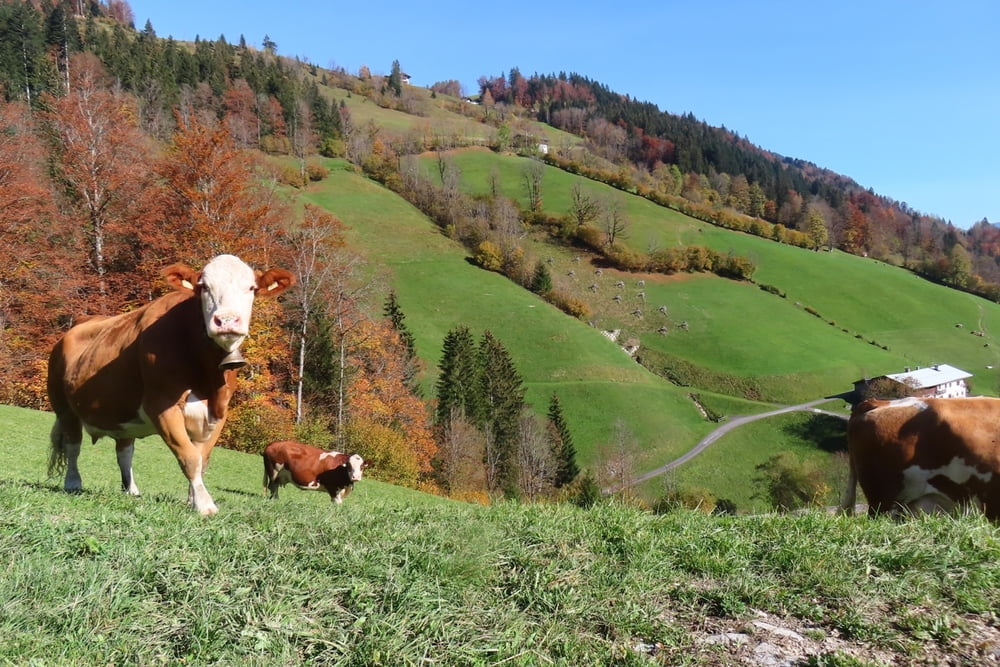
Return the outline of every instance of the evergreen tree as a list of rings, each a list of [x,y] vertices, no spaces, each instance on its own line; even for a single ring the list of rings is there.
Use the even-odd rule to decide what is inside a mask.
[[[402,311],[398,301],[397,295],[394,291],[390,291],[383,309],[383,313],[392,323],[393,327],[398,333],[408,352],[408,356],[412,359],[416,356],[414,338],[405,323],[405,315]]]
[[[406,348],[405,370],[404,385],[418,396],[422,393],[417,382],[418,363],[414,338],[405,323],[405,316],[398,302],[397,295],[391,290],[385,304],[383,313],[389,320]]]
[[[530,286],[530,289],[537,294],[544,295],[551,291],[553,287],[551,275],[545,263],[540,261],[536,264]]]
[[[0,87],[7,101],[20,99],[31,105],[35,105],[41,92],[54,90],[56,78],[55,69],[47,56],[45,43],[46,29],[43,16],[28,3],[0,3]]]
[[[497,474],[491,475],[494,484],[506,492],[512,492],[516,486],[516,471],[514,456],[517,447],[518,421],[525,406],[524,399],[525,389],[522,378],[516,369],[506,348],[490,331],[485,331],[480,341],[478,350],[480,391],[482,410],[479,422],[491,445],[491,451],[487,452],[487,466]]]
[[[562,412],[561,404],[557,395],[553,394],[550,400],[548,412],[548,417],[551,434],[552,452],[556,462],[556,475],[554,481],[554,487],[559,488],[573,482],[580,472],[576,462],[576,453],[572,438]]]
[[[402,75],[399,61],[394,59],[388,81],[388,87],[396,97],[400,97],[402,94]]]
[[[443,342],[443,352],[439,366],[440,374],[436,386],[438,403],[434,419],[438,425],[444,427],[450,422],[454,410],[475,423],[480,412],[477,392],[478,388],[475,342],[467,327],[459,326],[448,332]]]

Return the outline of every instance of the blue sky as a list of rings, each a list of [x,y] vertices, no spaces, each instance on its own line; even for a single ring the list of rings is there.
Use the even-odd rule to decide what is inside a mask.
[[[354,73],[364,64],[376,73],[388,74],[394,59],[422,87],[453,78],[474,94],[478,77],[505,75],[515,66],[525,75],[575,72],[672,113],[689,113],[711,124],[728,128],[767,150],[808,161],[851,177],[864,187],[965,228],[985,217],[1000,223],[1000,50],[995,39],[1000,28],[1000,3],[989,0],[928,1],[924,0],[700,0],[608,3],[582,0],[572,3],[524,2],[383,2],[212,0],[130,0],[138,29],[149,20],[158,36],[183,40],[224,38],[235,45],[243,35],[249,45],[259,47],[266,35],[278,45],[278,53]]]

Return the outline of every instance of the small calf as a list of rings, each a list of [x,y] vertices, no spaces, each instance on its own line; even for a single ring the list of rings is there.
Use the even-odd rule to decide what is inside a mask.
[[[355,482],[361,480],[363,469],[368,466],[360,455],[351,455],[322,449],[295,441],[274,441],[263,450],[265,492],[269,491],[272,499],[277,498],[279,487],[290,482],[302,490],[326,490],[336,504],[341,504],[345,495],[351,491]]]

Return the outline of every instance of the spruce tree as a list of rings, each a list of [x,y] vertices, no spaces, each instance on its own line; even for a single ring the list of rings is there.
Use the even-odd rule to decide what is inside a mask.
[[[388,80],[388,87],[396,97],[400,97],[402,94],[402,75],[399,60],[394,60],[392,64],[391,71]]]
[[[536,263],[530,287],[531,291],[540,295],[544,295],[551,291],[553,287],[551,275],[545,263],[541,261]]]
[[[445,426],[450,422],[453,411],[457,410],[472,422],[477,423],[479,414],[477,358],[474,339],[468,328],[463,326],[458,326],[449,331],[443,342],[442,358],[439,365],[440,373],[436,386],[438,403],[434,419],[439,426]]]
[[[499,473],[495,476],[495,483],[506,492],[513,492],[516,481],[514,454],[517,446],[518,422],[525,405],[524,400],[525,389],[522,378],[516,369],[506,348],[487,329],[480,340],[478,351],[480,378],[481,417],[479,423],[482,430],[492,436],[493,452],[487,464]]]
[[[552,452],[556,462],[556,474],[553,485],[558,488],[573,482],[580,472],[576,462],[576,453],[572,438],[562,412],[561,404],[557,395],[553,394],[550,400],[548,414],[552,440]]]
[[[389,295],[384,306],[383,313],[390,321],[394,329],[399,336],[406,349],[406,361],[404,383],[406,387],[419,396],[422,394],[417,378],[419,367],[415,346],[415,340],[405,323],[405,317],[394,291],[390,291]]]
[[[384,316],[388,318],[399,335],[407,350],[408,357],[411,361],[416,355],[415,348],[415,341],[405,322],[405,316],[399,304],[395,291],[390,291],[384,306],[383,312]]]

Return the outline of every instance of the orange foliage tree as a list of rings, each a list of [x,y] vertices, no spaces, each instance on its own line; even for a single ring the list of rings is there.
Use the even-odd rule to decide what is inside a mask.
[[[178,130],[155,169],[163,182],[160,211],[165,244],[161,261],[203,262],[220,253],[233,253],[257,268],[286,258],[280,242],[289,213],[286,205],[276,194],[274,182],[263,170],[263,165],[254,153],[237,150],[226,127],[219,124],[209,125],[194,114],[184,116],[178,115]]]
[[[206,124],[194,114],[178,118],[179,128],[155,169],[162,180],[159,207],[159,232],[156,262],[149,265],[150,272],[171,261],[184,261],[197,268],[219,253],[232,253],[256,268],[290,267],[291,257],[285,242],[285,229],[291,209],[277,196],[272,182],[262,170],[264,165],[249,152],[237,150],[225,126]],[[281,298],[276,302],[255,301],[250,340],[246,342],[245,355],[251,366],[241,371],[240,386],[233,400],[230,421],[222,437],[223,444],[247,451],[259,451],[269,440],[290,436],[295,408],[286,397],[291,387],[291,355]]]
[[[0,402],[38,408],[44,406],[43,363],[39,366],[41,351],[51,343],[52,332],[57,329],[63,290],[68,289],[68,277],[54,260],[56,247],[61,241],[57,231],[58,213],[53,204],[53,197],[43,170],[44,151],[33,135],[28,108],[20,103],[0,104],[0,250],[5,258],[5,269],[0,278]]]
[[[348,394],[350,398],[350,423],[355,430],[368,431],[372,423],[392,430],[401,436],[397,439],[383,438],[377,451],[368,452],[366,448],[374,446],[361,440],[353,443],[359,454],[373,456],[376,468],[390,461],[406,461],[411,455],[419,474],[431,473],[431,462],[438,448],[433,437],[430,415],[426,404],[407,387],[407,351],[398,334],[387,321],[364,321],[354,332],[356,342],[350,362],[353,370]],[[404,448],[405,451],[389,451],[394,448]]]
[[[135,293],[137,267],[145,239],[140,236],[136,222],[141,216],[149,183],[146,157],[151,151],[151,145],[138,128],[135,101],[128,96],[111,90],[102,66],[92,54],[77,54],[71,61],[71,88],[64,97],[45,97],[46,110],[42,116],[51,147],[51,163],[68,224],[80,226],[63,235],[83,244],[68,246],[67,265],[76,264],[76,274],[90,277],[81,286],[77,313],[112,313],[127,301],[138,302],[149,295]]]

